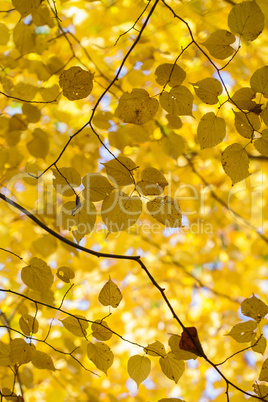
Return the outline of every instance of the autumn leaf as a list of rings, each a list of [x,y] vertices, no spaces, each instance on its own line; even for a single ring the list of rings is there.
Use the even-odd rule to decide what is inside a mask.
[[[130,376],[136,383],[138,387],[148,376],[150,372],[151,368],[151,362],[148,357],[144,356],[137,355],[130,357],[130,358],[128,362],[128,372]]]
[[[90,342],[89,342],[87,346],[87,355],[89,359],[90,360],[94,363],[97,368],[107,374],[107,370],[112,366],[114,358],[114,356],[112,352],[109,347],[105,344],[101,342],[96,343],[94,344]]]
[[[93,88],[93,80],[94,74],[89,71],[84,70],[78,66],[74,66],[62,72],[59,79],[59,85],[63,90],[63,94],[67,99],[72,101],[85,98],[90,94]]]
[[[109,277],[109,281],[104,285],[99,294],[98,300],[103,306],[107,306],[110,305],[115,308],[119,305],[122,299],[122,295],[120,290],[116,284]]]
[[[30,264],[22,269],[21,274],[21,278],[24,283],[31,289],[36,290],[41,292],[45,290],[49,290],[53,283],[54,279],[51,269],[44,261],[38,258],[34,257],[30,260]]]
[[[249,176],[248,168],[249,162],[248,156],[241,144],[235,143],[226,148],[222,154],[222,165],[224,170],[228,176],[232,179],[232,183],[234,184],[244,179]]]

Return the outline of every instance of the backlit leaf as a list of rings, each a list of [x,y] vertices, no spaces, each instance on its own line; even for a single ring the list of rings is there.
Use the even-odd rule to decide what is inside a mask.
[[[0,366],[10,366],[12,363],[10,357],[10,345],[8,344],[6,344],[1,341],[0,342]]]
[[[65,196],[73,196],[74,192],[71,187],[75,188],[80,186],[81,184],[81,178],[79,174],[74,168],[68,167],[64,167],[62,168],[57,169],[59,170],[53,169],[52,169],[54,177],[53,181],[53,185],[56,191],[61,194]]]
[[[33,28],[28,25],[25,25],[23,21],[19,21],[15,27],[13,31],[13,40],[15,45],[19,51],[22,55],[32,52],[34,48],[35,44],[35,35],[33,31]]]
[[[41,369],[47,369],[53,371],[55,371],[56,370],[52,359],[47,353],[40,351],[36,351],[34,356],[32,360],[32,363],[36,368]]]
[[[165,153],[171,157],[171,158],[176,159],[185,152],[186,146],[186,142],[184,138],[180,135],[176,134],[176,133],[172,131],[168,133],[167,134],[167,135],[162,138],[161,144],[163,149]],[[176,117],[178,116],[173,116]]]
[[[198,336],[197,329],[194,327],[187,327],[183,329],[183,330],[179,344],[180,349],[190,352],[194,353],[199,356],[204,356],[204,352]]]
[[[80,337],[85,337],[87,333],[87,329],[89,325],[84,316],[78,315],[76,315],[76,317],[69,316],[62,320],[61,321],[65,328],[74,335]],[[82,318],[83,320],[80,319]]]
[[[130,123],[139,125],[144,124],[148,122],[153,118],[156,113],[158,109],[158,102],[155,98],[151,98],[146,90],[134,88],[131,93],[124,93],[119,100],[118,109],[117,107],[116,113],[121,120],[125,123]]]
[[[218,103],[218,97],[222,92],[222,86],[220,82],[216,79],[211,77],[209,77],[202,80],[192,84],[194,88],[196,95],[205,103],[211,105]]]
[[[261,126],[261,123],[259,118],[255,113],[251,112],[250,112],[245,115],[245,113],[241,112],[235,112],[234,110],[235,118],[235,125],[236,129],[240,135],[244,137],[249,139],[253,137],[254,130],[259,130]]]
[[[232,180],[233,185],[234,184],[244,179],[250,175],[248,170],[249,166],[249,159],[247,154],[241,144],[235,143],[226,148],[223,152],[221,160],[222,160],[222,165],[225,172]]]
[[[118,159],[113,159],[108,162],[102,164],[106,167],[105,168],[108,176],[112,182],[114,184],[119,186],[124,185],[132,184],[133,183],[133,179],[131,173],[136,167],[136,165],[130,158],[122,156],[120,156],[116,158]]]
[[[182,122],[180,118],[178,116],[170,114],[168,114],[167,113],[166,118],[168,121],[168,127],[172,129],[178,129],[182,127]]]
[[[268,126],[268,102],[265,107],[262,111],[261,113],[261,117],[265,125]]]
[[[253,296],[244,300],[243,301],[241,305],[241,310],[242,314],[248,317],[252,318],[257,322],[258,322],[268,314],[268,307],[266,303],[265,303],[259,299],[254,295]]]
[[[74,100],[82,99],[87,97],[91,92],[93,88],[93,80],[94,74],[89,71],[84,70],[78,66],[74,66],[66,70],[61,73],[59,80],[59,84],[63,91],[63,95],[68,99],[73,101]]]
[[[268,66],[265,66],[261,68],[256,70],[253,74],[250,79],[250,83],[251,87],[254,92],[262,93],[265,98],[268,98]]]
[[[175,355],[171,352],[169,352],[165,357],[161,357],[159,361],[161,368],[162,372],[170,379],[172,379],[176,384],[182,375],[185,369],[185,364],[182,360],[178,360]]]
[[[40,128],[36,128],[32,133],[33,139],[27,143],[27,147],[30,154],[38,158],[43,158],[44,160],[49,151],[49,143],[47,134],[41,129]]]
[[[70,283],[70,279],[72,279],[76,276],[75,275],[72,269],[66,266],[62,266],[57,269],[57,273],[56,274],[59,279],[66,283]]]
[[[185,72],[181,67],[176,64],[175,65],[173,64],[165,63],[158,66],[155,71],[156,78],[156,82],[160,85],[165,85],[167,84],[172,87],[183,84],[181,83],[186,79],[186,74]]]
[[[268,129],[264,129],[262,132],[262,137],[255,140],[254,142],[254,146],[259,153],[265,156],[268,156]]]
[[[252,41],[256,39],[260,35],[264,28],[264,16],[258,4],[254,1],[243,1],[243,2],[236,4],[231,10],[228,17],[228,24],[230,29],[232,33],[241,35],[244,40],[248,41]]]
[[[151,356],[155,356],[162,357],[166,355],[166,352],[165,347],[161,342],[157,341],[153,342],[155,343],[148,344],[148,346],[142,350],[146,353]]]
[[[236,106],[244,110],[249,110],[253,109],[256,105],[256,101],[252,101],[256,96],[255,92],[249,87],[243,87],[245,88],[241,88],[235,92],[231,99],[233,99],[232,100]]]
[[[36,349],[34,345],[25,342],[24,339],[17,338],[10,341],[10,358],[13,364],[17,363],[21,365],[21,364],[25,364],[31,361],[35,355]]]
[[[169,114],[174,115],[187,115],[192,116],[193,96],[189,89],[184,86],[179,85],[174,87],[168,92],[164,91],[160,96],[160,103],[164,110],[166,110]]]
[[[198,138],[199,144],[200,142],[201,149],[208,148],[212,147],[222,142],[226,134],[226,125],[224,119],[217,116],[212,112],[204,114],[200,121],[197,130]]]
[[[266,338],[265,338],[262,336],[258,341],[257,343],[257,336],[253,341],[252,339],[251,345],[255,345],[251,347],[254,352],[261,353],[263,355],[266,349],[267,343]]]
[[[137,187],[138,191],[142,193],[144,195],[160,195],[164,190],[168,183],[166,179],[162,173],[157,169],[152,167],[148,167],[143,170],[141,174],[141,181],[137,182]]]
[[[157,402],[184,402],[183,400],[176,398],[162,398],[162,399]]]
[[[151,367],[151,362],[149,358],[145,356],[135,355],[131,357],[130,358],[128,362],[128,372],[130,377],[136,382],[137,386],[137,387],[147,378],[150,373]]]
[[[177,335],[171,335],[168,341],[170,347],[172,351],[177,358],[177,359],[182,360],[196,359],[197,358],[197,354],[192,352],[181,349],[180,346],[181,336]]]
[[[119,305],[122,299],[122,295],[120,290],[116,284],[109,278],[108,282],[104,285],[99,294],[98,301],[104,306],[106,306],[110,305],[115,308]]]
[[[38,258],[34,257],[30,260],[29,266],[22,268],[21,274],[21,278],[25,285],[31,289],[36,290],[42,292],[50,289],[53,283],[54,279],[51,269],[46,263],[46,262]]]
[[[136,223],[142,211],[142,203],[139,197],[135,196],[130,197],[126,194],[115,189],[112,193],[105,198],[102,204],[101,213],[101,217],[109,232],[116,232],[125,230]]]
[[[264,381],[268,382],[268,357],[263,363],[259,377],[259,381]]]
[[[164,197],[158,197],[151,201],[147,201],[147,208],[149,212],[154,218],[165,226],[174,228],[177,227],[181,227],[181,212],[179,207],[175,200],[172,197],[166,196]]]
[[[26,17],[27,15],[37,11],[38,7],[40,6],[41,0],[29,0],[25,1],[19,0],[12,0],[12,3],[16,10],[20,13],[22,18]]]
[[[85,188],[83,192],[84,197],[91,201],[91,202],[95,202],[103,200],[106,196],[110,194],[113,189],[113,187],[106,177],[102,175],[99,173],[88,173],[87,175],[83,177],[82,181]]]
[[[227,335],[230,336],[239,343],[250,342],[255,338],[255,332],[254,332],[257,327],[257,323],[254,321],[250,320],[248,321],[236,324]]]
[[[28,314],[24,314],[26,315],[21,316],[19,322],[20,327],[22,332],[27,336],[30,336],[32,332],[33,333],[37,333],[39,328],[39,324],[37,318],[32,316]]]
[[[89,359],[90,360],[94,363],[97,368],[107,374],[107,370],[112,366],[114,358],[114,356],[110,348],[105,344],[101,342],[98,342],[94,344],[90,342],[89,342],[87,346],[87,355]]]
[[[9,30],[6,24],[0,22],[0,46],[3,46],[7,44],[9,40],[10,36]]]
[[[224,29],[218,29],[210,35],[202,45],[206,47],[212,56],[218,59],[222,60],[229,57],[233,54],[234,50],[230,45],[235,42],[235,36],[230,32]]]
[[[91,328],[92,332],[92,336],[101,341],[105,341],[109,340],[112,336],[113,333],[109,330],[108,324],[104,321],[100,320],[96,320],[92,325]]]

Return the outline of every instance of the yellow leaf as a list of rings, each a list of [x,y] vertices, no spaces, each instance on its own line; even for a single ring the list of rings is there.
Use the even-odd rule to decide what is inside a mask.
[[[234,110],[235,118],[235,125],[236,129],[240,135],[246,138],[251,139],[255,130],[259,130],[261,126],[260,118],[255,113],[251,112],[250,112],[246,114],[242,112],[235,112]]]
[[[178,129],[182,127],[182,123],[181,119],[177,116],[170,114],[168,114],[165,116],[168,121],[168,126],[166,127],[173,129]]]
[[[257,327],[257,323],[254,321],[250,320],[248,321],[236,324],[227,335],[230,336],[239,343],[250,342],[255,338],[255,332],[254,332]]]
[[[73,201],[68,202],[63,205],[61,211],[61,223],[63,228],[70,230],[75,227],[76,229],[72,231],[72,232],[78,244],[83,237],[91,232],[94,228],[96,220],[96,216],[97,212],[95,207],[93,203],[87,200],[86,200],[80,205],[82,206],[77,207],[75,202]]]
[[[99,111],[96,113],[95,113],[92,121],[94,125],[103,130],[108,130],[111,126],[110,120],[113,120],[113,115],[111,112]]]
[[[0,22],[0,46],[4,46],[8,43],[10,36],[9,30],[7,26],[7,25],[3,24],[5,23]]]
[[[183,400],[176,398],[162,398],[162,399],[157,402],[184,402]]]
[[[170,379],[172,379],[176,384],[182,375],[185,369],[185,364],[182,360],[178,360],[175,355],[171,352],[169,352],[165,357],[161,357],[159,361],[161,368],[162,372]]]
[[[181,336],[177,335],[171,335],[168,341],[170,347],[172,351],[177,358],[177,359],[182,360],[196,359],[197,357],[197,355],[188,351],[187,351],[180,349],[179,345],[180,339],[181,341]]]
[[[99,173],[88,173],[87,175],[83,177],[82,182],[85,188],[83,192],[84,197],[92,202],[95,202],[103,200],[106,196],[110,194],[113,189],[113,187],[106,177],[102,175]]]
[[[250,80],[250,83],[251,87],[254,92],[262,93],[265,98],[268,98],[268,66],[265,66],[261,68],[256,70],[253,74]]]
[[[40,351],[36,351],[34,356],[32,360],[32,363],[36,368],[41,369],[46,369],[54,371],[56,370],[54,366],[52,358],[47,353]]]
[[[131,184],[133,183],[133,179],[131,173],[136,167],[136,165],[130,158],[122,156],[118,156],[117,159],[113,159],[105,163],[102,163],[105,167],[107,174],[109,178],[112,182],[113,183],[118,186]]]
[[[155,341],[154,343],[150,344],[145,348],[143,349],[145,353],[146,353],[151,356],[158,356],[162,357],[166,355],[166,353],[165,346],[159,341]]]
[[[244,300],[243,301],[241,305],[241,310],[242,314],[248,317],[252,318],[257,322],[258,322],[268,314],[268,308],[267,304],[262,301],[253,295],[253,296]]]
[[[17,363],[21,365],[21,364],[25,364],[31,361],[35,355],[36,349],[34,345],[25,342],[24,339],[17,338],[10,341],[10,356],[12,363],[13,364]]]
[[[226,125],[224,119],[216,116],[213,112],[209,112],[202,116],[197,129],[198,138],[199,144],[200,142],[201,149],[209,148],[214,146],[222,142],[226,134]]]
[[[36,290],[42,292],[50,289],[53,283],[54,279],[51,269],[46,263],[46,262],[38,258],[34,257],[30,260],[30,264],[22,269],[21,274],[21,278],[24,283],[31,289]]]
[[[223,152],[221,160],[223,168],[226,174],[232,179],[232,183],[234,184],[244,179],[249,176],[248,168],[249,166],[249,159],[247,154],[241,144],[235,143],[226,148]]]
[[[10,357],[10,345],[8,344],[6,344],[0,341],[0,366],[10,366],[12,363]]]
[[[268,102],[265,107],[262,111],[261,113],[261,117],[266,126],[268,126]]]
[[[126,194],[117,190],[113,190],[104,200],[102,204],[101,213],[102,219],[107,228],[109,232],[116,232],[125,230],[136,223],[142,211],[142,203],[139,197],[135,196],[130,197]]]
[[[114,308],[118,307],[122,299],[122,295],[120,290],[116,284],[109,277],[109,281],[104,285],[99,294],[98,300],[103,306],[107,306],[110,305]]]
[[[19,400],[17,394],[12,391],[8,388],[5,387],[1,389],[1,393],[7,401],[19,402]]]
[[[264,381],[268,382],[268,357],[263,363],[259,377],[259,381]]]
[[[80,337],[85,337],[87,333],[87,329],[89,325],[87,321],[85,321],[85,317],[80,315],[76,315],[76,317],[69,316],[61,321],[65,328],[74,335]]]
[[[109,340],[112,336],[112,332],[109,329],[108,325],[105,321],[101,320],[97,320],[92,324],[91,329],[93,332],[92,331],[92,336],[101,341],[105,341]]]
[[[94,74],[89,71],[84,70],[80,67],[74,66],[62,72],[59,79],[59,84],[63,91],[63,95],[70,100],[77,100],[85,98],[90,94],[93,88],[93,80]]]
[[[167,196],[163,197],[158,197],[151,201],[147,202],[147,207],[149,212],[154,218],[165,226],[174,228],[177,227],[181,227],[181,212],[178,205],[172,197]]]
[[[145,356],[135,355],[131,357],[130,358],[128,362],[128,373],[131,378],[136,382],[137,386],[137,387],[147,378],[150,373],[151,367],[151,362],[149,358]]]
[[[262,336],[258,341],[256,344],[257,338],[256,336],[255,339],[252,340],[251,345],[255,345],[251,347],[254,352],[261,353],[263,355],[266,349],[267,341],[265,340],[267,339]]]
[[[59,170],[53,169],[52,169],[54,177],[53,181],[53,185],[56,191],[61,194],[65,196],[73,196],[74,192],[71,187],[75,188],[80,186],[81,184],[81,178],[79,174],[74,168],[68,167],[64,167],[62,168],[57,169]]]
[[[66,283],[70,283],[70,279],[72,279],[76,276],[75,275],[72,269],[66,266],[62,266],[57,269],[57,273],[56,274],[58,278],[62,280],[62,281]]]
[[[164,190],[168,183],[166,179],[162,173],[157,169],[152,167],[148,167],[143,170],[141,174],[141,181],[137,182],[136,186],[137,186],[138,191],[142,193],[144,195],[160,195]]]
[[[36,10],[34,10],[33,15],[32,14],[34,24],[39,26],[48,25],[49,27],[53,27],[54,25],[53,17],[51,15],[50,10],[45,4],[41,4],[39,8]]]
[[[39,109],[35,106],[29,103],[24,103],[22,106],[22,111],[26,116],[29,123],[36,123],[40,120],[41,116],[41,113]],[[24,98],[25,100],[25,97]]]
[[[236,4],[231,10],[228,17],[228,25],[232,33],[241,35],[242,38],[247,41],[252,41],[256,39],[260,35],[264,28],[264,16],[260,8],[255,1],[243,1],[243,2]]]
[[[35,41],[35,35],[33,31],[33,27],[28,26],[30,25],[25,25],[23,21],[19,21],[15,27],[13,31],[13,40],[15,45],[19,51],[22,55],[33,52],[34,51]]]
[[[49,143],[47,134],[41,129],[40,128],[36,128],[32,133],[33,139],[26,144],[29,151],[31,155],[35,156],[37,158],[41,158],[45,159],[49,151]]]
[[[30,336],[32,332],[33,333],[37,333],[39,328],[39,324],[37,318],[32,316],[28,314],[24,314],[26,315],[21,316],[19,322],[20,327],[22,332],[27,336]]]
[[[168,92],[164,91],[160,96],[160,103],[164,110],[166,110],[169,114],[174,115],[188,115],[192,116],[193,96],[189,89],[184,86],[175,86]]]
[[[212,56],[216,58],[221,60],[225,59],[229,57],[233,54],[234,50],[230,45],[230,44],[234,43],[236,39],[234,35],[230,32],[224,29],[218,29],[210,35],[202,45],[206,47]]]
[[[184,70],[176,64],[165,63],[160,65],[156,68],[155,74],[156,76],[156,82],[160,85],[165,85],[167,84],[172,87],[183,84],[181,83],[186,79],[186,74]]]
[[[56,84],[54,84],[54,85],[41,88],[40,89],[40,93],[44,101],[49,102],[51,102],[57,98],[60,92],[59,91],[59,86]]]
[[[241,109],[245,110],[249,110],[253,109],[256,105],[256,101],[252,101],[256,96],[255,92],[249,87],[243,87],[245,88],[241,88],[235,92],[231,99],[236,106]]]
[[[134,88],[131,93],[127,93],[123,94],[119,100],[118,107],[116,111],[117,116],[125,123],[130,123],[139,125],[144,124],[148,122],[153,118],[156,113],[158,109],[158,101],[154,98],[150,98],[147,90]]]
[[[87,355],[89,359],[90,360],[94,363],[97,368],[107,374],[107,370],[112,366],[114,358],[114,356],[110,348],[105,344],[101,342],[94,344],[90,342],[89,342],[87,346]]]
[[[50,235],[45,235],[41,237],[40,237],[32,243],[33,248],[43,257],[46,258],[50,255],[54,253],[57,249],[57,242],[55,238]],[[35,185],[36,183],[36,178],[35,180]]]
[[[20,13],[22,18],[26,17],[29,14],[31,14],[37,10],[42,0],[29,0],[25,1],[19,0],[12,0],[12,3],[16,10]]]
[[[268,156],[268,129],[264,129],[262,132],[262,137],[254,141],[254,146],[259,153],[265,156]]]
[[[253,385],[253,388],[254,392],[260,397],[265,399],[263,400],[268,400],[268,386],[266,385],[255,382]],[[250,397],[249,400],[251,399]],[[254,400],[256,399],[255,397]],[[250,402],[252,402],[251,400]],[[252,399],[253,401],[253,398]]]
[[[178,135],[172,131],[168,133],[162,139],[161,144],[164,151],[164,152],[172,158],[176,160],[181,155],[185,152],[186,147],[186,143],[184,137]],[[178,116],[173,116],[176,117]]]
[[[222,86],[220,82],[216,79],[211,77],[207,77],[207,78],[201,80],[197,82],[192,84],[194,88],[196,95],[205,103],[211,105],[218,103],[218,97],[222,92]]]

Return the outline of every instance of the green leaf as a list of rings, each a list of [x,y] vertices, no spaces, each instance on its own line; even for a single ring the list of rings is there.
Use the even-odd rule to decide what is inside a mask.
[[[253,295],[253,296],[244,300],[241,305],[241,311],[243,315],[253,318],[257,323],[268,314],[268,308],[267,304],[262,301]]]
[[[150,373],[151,367],[151,362],[149,358],[145,356],[135,355],[131,357],[130,358],[128,362],[128,373],[131,378],[137,383],[137,387],[147,378]]]
[[[157,111],[159,106],[158,101],[154,98],[150,98],[147,90],[134,88],[131,93],[127,93],[123,94],[119,100],[118,107],[116,111],[117,116],[125,123],[130,123],[139,125],[144,124],[148,122],[153,118]]]
[[[241,144],[235,143],[226,148],[223,152],[221,160],[223,168],[226,174],[232,179],[232,183],[234,184],[244,179],[250,175],[248,170],[249,166],[249,159],[247,154]]]
[[[259,7],[255,1],[243,1],[243,2],[236,4],[231,10],[228,17],[228,24],[230,29],[232,33],[241,35],[242,38],[247,41],[252,41],[256,39],[260,35],[264,28],[264,15]]]
[[[220,82],[216,79],[211,77],[207,77],[207,78],[201,80],[195,83],[192,83],[195,92],[198,97],[205,103],[210,105],[217,104],[218,102],[218,97],[222,92],[222,86]]]
[[[216,58],[221,60],[225,59],[229,57],[233,54],[234,50],[230,45],[230,44],[234,43],[236,39],[234,35],[230,32],[224,29],[219,29],[214,32],[207,38],[205,42],[201,44],[206,47],[212,56]]]
[[[107,374],[107,370],[112,366],[114,358],[114,356],[110,348],[105,344],[101,342],[98,342],[94,344],[90,342],[89,342],[87,346],[87,355],[89,359],[90,360],[94,363],[97,368]]]
[[[251,87],[254,92],[262,93],[265,98],[268,98],[268,66],[265,66],[261,68],[256,70],[251,77],[250,82]]]
[[[167,84],[172,87],[177,86],[182,84],[186,77],[186,72],[180,67],[176,64],[165,63],[158,66],[155,72],[156,78],[156,82],[160,85],[165,85]]]
[[[162,372],[170,379],[172,379],[176,384],[182,375],[185,369],[185,364],[182,360],[178,360],[175,355],[171,352],[169,352],[165,357],[161,357],[159,361],[161,368]]]
[[[200,142],[201,149],[209,148],[214,146],[222,142],[226,134],[226,125],[224,119],[216,116],[213,112],[209,112],[202,116],[197,129],[198,138],[199,144]]]
[[[255,338],[255,332],[254,332],[257,327],[257,323],[255,321],[249,320],[249,321],[241,323],[236,324],[227,335],[230,336],[239,343],[250,342]]]
[[[169,114],[174,115],[187,115],[192,116],[193,100],[193,96],[189,89],[184,86],[174,86],[169,93],[165,91],[160,95],[160,103],[164,110],[166,110]]]

